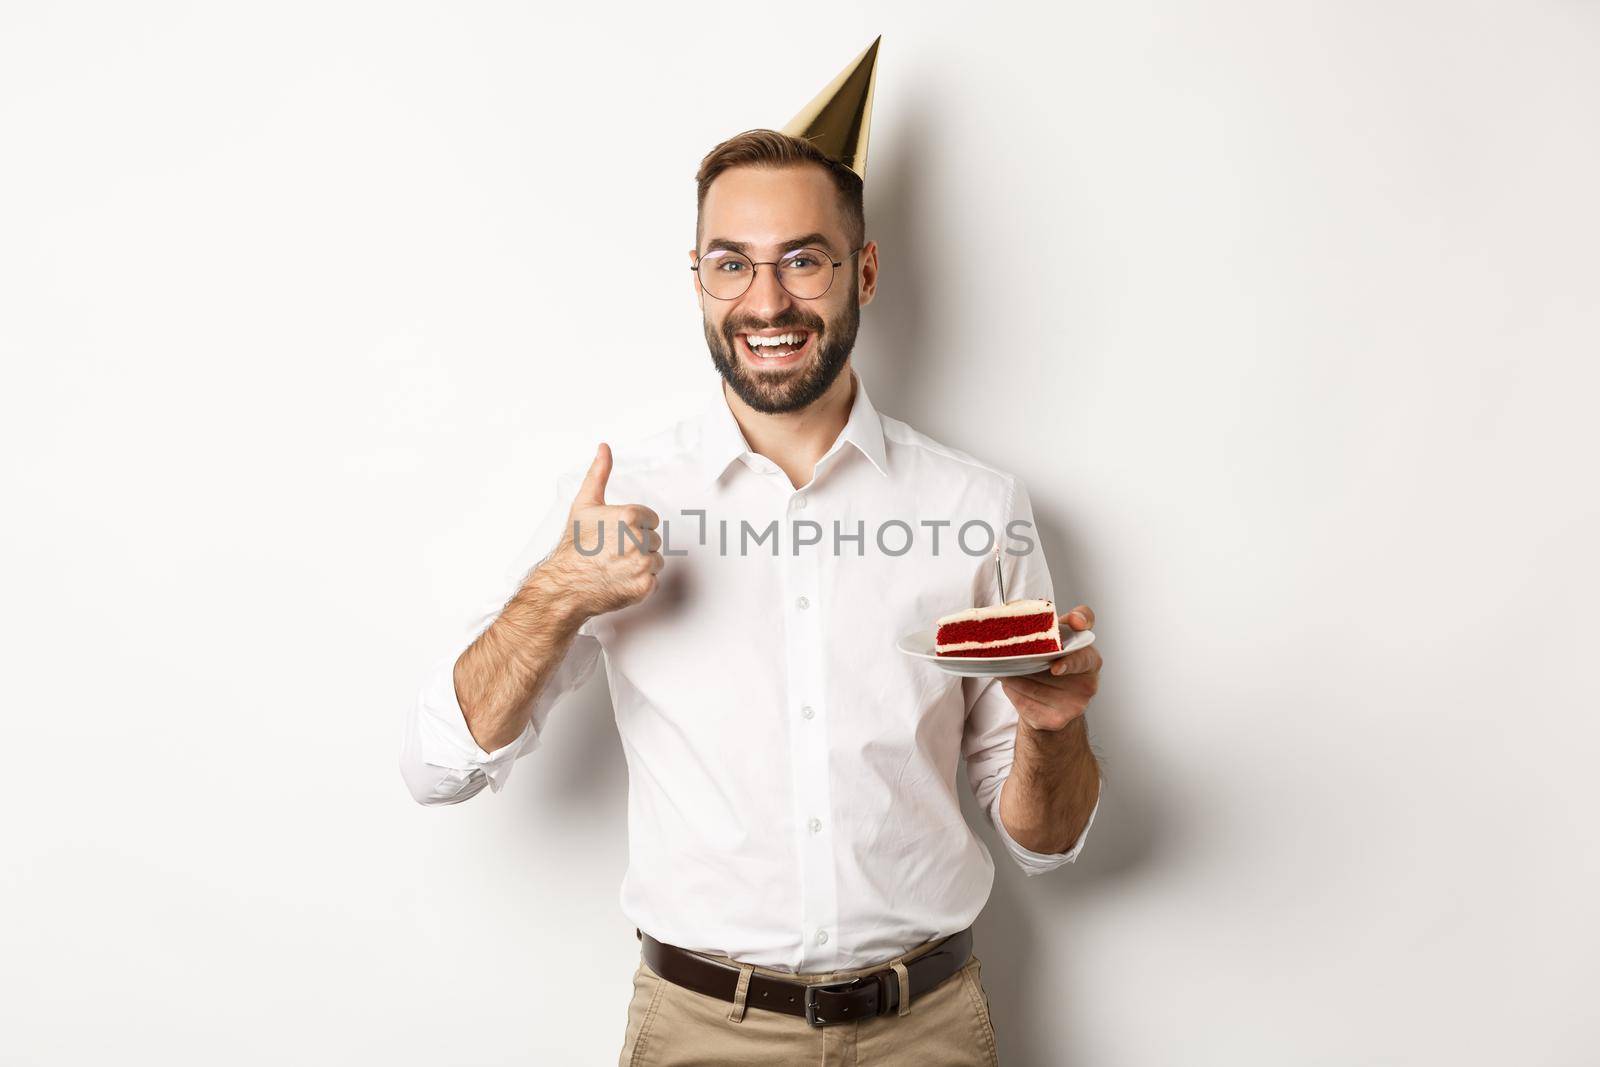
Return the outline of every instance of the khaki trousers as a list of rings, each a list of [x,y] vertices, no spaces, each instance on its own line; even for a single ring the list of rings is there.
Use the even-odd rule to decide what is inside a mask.
[[[914,1000],[905,1014],[888,1014],[814,1029],[803,1018],[743,1004],[749,976],[742,976],[739,998],[732,1003],[682,987],[658,976],[641,958],[635,973],[619,1067],[889,1067],[998,1067],[998,1054],[978,957],[974,955],[963,969]],[[741,963],[725,956],[700,952],[708,959],[749,972],[811,984],[850,980],[885,965],[801,975]],[[912,960],[939,944],[931,940],[891,960],[888,965]]]

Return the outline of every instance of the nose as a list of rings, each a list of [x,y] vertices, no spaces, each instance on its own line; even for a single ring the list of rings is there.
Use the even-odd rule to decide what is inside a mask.
[[[754,276],[741,302],[743,307],[751,316],[770,321],[777,318],[794,305],[794,298],[780,285],[776,268],[768,264],[756,267]]]

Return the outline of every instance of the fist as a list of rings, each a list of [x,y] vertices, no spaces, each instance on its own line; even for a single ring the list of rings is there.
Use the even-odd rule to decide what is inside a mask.
[[[613,465],[609,446],[602,443],[573,501],[560,542],[539,568],[581,616],[588,617],[620,609],[643,600],[656,589],[663,562],[659,516],[650,508],[640,504],[612,505],[605,502],[606,484]]]

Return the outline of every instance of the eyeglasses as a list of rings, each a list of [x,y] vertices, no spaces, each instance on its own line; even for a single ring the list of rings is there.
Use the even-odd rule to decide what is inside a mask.
[[[740,297],[752,284],[757,266],[766,265],[775,266],[779,284],[791,295],[798,299],[809,300],[819,298],[829,290],[837,269],[846,260],[834,261],[825,251],[807,247],[788,252],[779,261],[756,262],[735,251],[723,249],[714,250],[699,258],[691,268],[699,274],[700,284],[706,293],[719,300],[730,300]],[[846,254],[847,261],[864,249],[864,245]]]

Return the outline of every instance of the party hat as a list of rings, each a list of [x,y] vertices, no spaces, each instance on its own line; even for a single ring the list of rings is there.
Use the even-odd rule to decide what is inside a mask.
[[[850,63],[810,102],[781,129],[783,133],[808,140],[829,158],[848,167],[864,181],[880,35]]]

